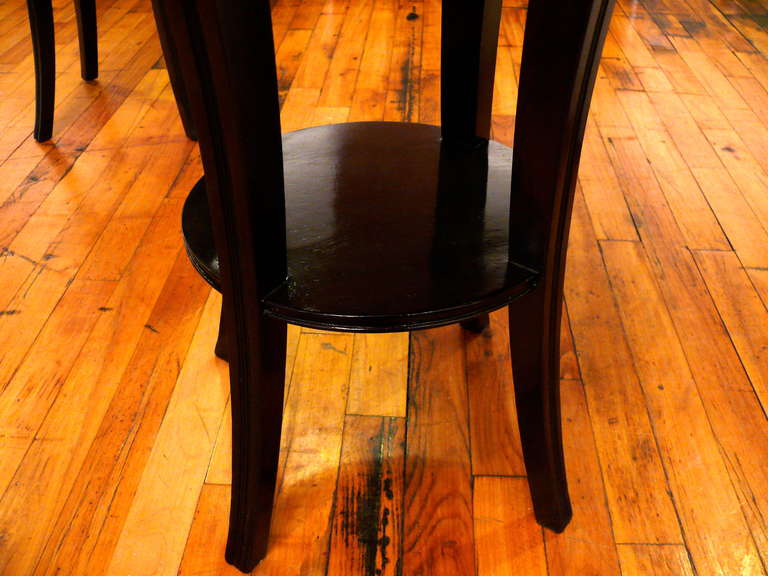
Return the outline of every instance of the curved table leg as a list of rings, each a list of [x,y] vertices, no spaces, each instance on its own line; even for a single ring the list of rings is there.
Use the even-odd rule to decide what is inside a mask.
[[[98,59],[97,26],[95,0],[75,0],[75,8],[77,16],[81,69],[81,75],[84,80],[89,81],[98,78]]]
[[[542,285],[528,295],[509,304],[510,345],[517,412],[524,459],[530,487],[535,516],[538,523],[556,532],[562,532],[571,519],[572,513],[567,484],[562,441],[559,384],[559,350],[562,295]]]
[[[51,0],[28,0],[27,4],[33,45],[36,83],[36,109],[34,135],[35,139],[40,142],[48,140],[52,136],[55,86],[55,60],[53,14]]]
[[[242,350],[234,346],[229,349],[237,358],[231,358],[230,367],[232,423],[232,485],[229,530],[225,556],[227,561],[243,572],[250,572],[266,554],[277,477],[284,393],[286,338],[286,323],[265,318],[251,336],[259,341],[251,350]],[[249,364],[249,371],[241,370],[243,364]],[[249,355],[248,362],[243,362],[243,354]]]
[[[193,140],[197,140],[195,129],[192,121],[187,90],[180,72],[180,66],[173,42],[171,40],[171,27],[168,20],[168,16],[161,5],[157,0],[153,0],[152,4],[157,30],[176,103],[186,135]]]

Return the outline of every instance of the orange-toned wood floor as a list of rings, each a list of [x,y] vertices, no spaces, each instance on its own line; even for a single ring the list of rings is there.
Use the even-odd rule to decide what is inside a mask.
[[[619,0],[604,53],[586,136],[570,244],[562,357],[563,413],[574,521],[561,536],[542,531],[533,520],[515,424],[504,313],[493,314],[491,330],[477,337],[452,327],[406,335],[365,336],[291,329],[283,452],[269,555],[255,575],[508,576],[765,575],[768,556],[768,19],[767,0]],[[181,130],[147,0],[99,1],[101,76],[94,84],[80,81],[73,2],[55,2],[58,70],[54,143],[38,144],[32,138],[34,92],[31,47],[23,0],[0,1],[0,571],[6,576],[236,574],[223,560],[229,491],[227,366],[212,355],[220,300],[191,269],[180,246],[179,215],[184,195],[202,172],[198,152]],[[330,122],[389,119],[437,123],[439,116],[439,0],[279,0],[274,10],[284,131]],[[494,137],[511,144],[525,4],[505,0],[494,106]]]

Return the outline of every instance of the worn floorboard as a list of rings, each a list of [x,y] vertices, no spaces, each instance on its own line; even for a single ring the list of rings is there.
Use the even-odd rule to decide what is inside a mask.
[[[289,327],[282,450],[269,555],[253,574],[281,576],[742,576],[768,574],[768,17],[768,0],[618,0],[604,51],[585,137],[570,245],[561,357],[562,415],[574,520],[562,535],[542,530],[533,519],[515,417],[505,310],[495,312],[484,334],[464,333],[456,326],[410,334],[348,335]],[[212,355],[220,302],[189,265],[180,246],[179,216],[183,198],[202,172],[199,151],[184,137],[147,0],[99,0],[100,79],[81,82],[73,2],[55,2],[57,73],[55,127],[51,143],[33,140],[34,77],[25,1],[0,0],[0,575],[5,576],[235,575],[224,559],[230,488],[227,366]],[[283,130],[353,120],[440,122],[440,0],[277,0],[272,11]],[[502,143],[512,143],[527,0],[503,0],[491,134]]]

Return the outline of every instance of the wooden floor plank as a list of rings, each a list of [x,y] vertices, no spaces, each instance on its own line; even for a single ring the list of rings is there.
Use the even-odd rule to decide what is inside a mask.
[[[306,57],[302,58],[292,85],[298,88],[312,88],[319,89],[323,87],[328,69],[336,46],[345,15],[341,14],[321,14],[314,29],[306,50]]]
[[[76,191],[78,187],[89,189],[104,172],[110,162],[109,156],[102,154],[87,154],[75,166],[70,162],[59,165],[41,167],[42,162],[35,167],[24,182],[6,200],[0,209],[4,224],[0,234],[4,256],[2,263],[4,270],[1,281],[3,304],[7,305],[32,272],[32,268],[28,269],[26,275],[19,266],[31,264],[37,269],[48,261],[39,262],[49,253],[48,249],[60,227],[56,228],[57,221],[50,218],[40,218],[36,226],[28,226],[30,219],[47,200],[51,194],[71,199],[70,205],[75,202],[81,192]],[[25,237],[18,246],[14,244],[15,238],[26,229]],[[72,209],[62,208],[60,213],[70,214]],[[32,248],[31,252],[25,253],[27,248]]]
[[[726,574],[761,575],[765,573],[721,454],[677,334],[647,265],[642,247],[639,243],[603,242],[601,247],[648,406],[666,473],[687,546],[698,574]],[[680,421],[680,410],[685,410],[685,422]],[[705,484],[695,481],[704,476],[708,479]]]
[[[116,147],[123,144],[132,130],[136,127],[152,105],[168,85],[167,73],[160,69],[152,69],[142,79],[120,107],[107,121],[91,142],[88,148],[91,151]]]
[[[298,573],[314,576],[324,576],[328,560],[332,512],[342,446],[342,435],[351,364],[352,334],[301,333],[282,430],[281,463],[273,513],[269,553],[259,566],[259,573],[271,576],[292,575]]]
[[[506,308],[490,314],[490,326],[480,334],[464,332],[472,461],[472,473],[478,475],[495,475],[524,476],[525,472],[517,421],[510,355],[509,332]]]
[[[212,354],[219,328],[212,320],[219,315],[219,299],[209,297],[200,320],[203,329],[196,331],[147,462],[106,573],[119,574],[176,576],[181,561],[196,506],[228,395],[229,381],[225,363]],[[150,556],[141,552],[149,546],[153,551]],[[169,532],[168,525],[178,528]]]
[[[44,323],[69,286],[81,265],[89,266],[89,258],[99,256],[92,249],[114,213],[123,202],[136,203],[136,195],[157,206],[160,199],[141,188],[131,187],[138,174],[130,169],[133,160],[142,168],[153,153],[159,153],[159,147],[133,148],[131,153],[119,156],[120,160],[109,165],[101,177],[113,180],[101,180],[89,189],[72,198],[66,193],[48,197],[12,243],[12,250],[41,263],[20,288],[7,306],[21,313],[4,317],[7,329],[0,338],[13,336],[16,342],[0,360],[0,378],[8,381]],[[134,234],[134,242],[125,241],[107,256],[109,262],[122,262],[118,267],[123,268],[133,252],[141,231],[139,227]]]
[[[66,574],[101,573],[107,568],[167,406],[171,394],[209,289],[199,279],[181,251],[177,257],[150,316],[142,327],[140,338],[114,394],[106,399],[106,410],[99,422],[95,436],[99,441],[83,447],[87,452],[48,541],[49,561],[39,563],[35,574]]]
[[[415,3],[401,3],[397,10],[392,52],[389,69],[384,117],[385,121],[408,122],[415,122],[420,113],[420,101],[417,80],[421,74],[421,50],[423,35],[423,20],[421,16],[421,7]]]
[[[29,361],[22,365],[13,382],[19,390],[49,391],[36,403],[29,397],[5,414],[3,420],[9,427],[15,422],[25,425],[11,436],[17,439],[26,438],[28,447],[35,436],[27,464],[34,468],[36,459],[57,459],[65,455],[69,458],[70,475],[76,472],[78,457],[68,448],[76,443],[80,451],[87,449],[92,438],[83,422],[90,416],[95,418],[87,422],[91,427],[99,424],[98,417],[103,413],[102,402],[107,401],[122,373],[170,268],[171,257],[179,251],[172,241],[170,222],[178,218],[180,206],[177,202],[161,210],[141,249],[138,262],[124,280],[115,287],[109,282],[96,282],[96,286],[106,289],[112,287],[112,293],[88,306],[89,299],[75,289],[72,296],[81,304],[76,309],[90,314],[95,323],[92,331],[80,330],[68,338],[67,355],[57,354],[57,362],[45,364],[48,372],[41,371],[39,358],[50,345],[60,350],[59,344],[63,336],[50,322],[34,347]],[[3,471],[11,474],[19,463],[9,457],[4,459]],[[44,443],[46,438],[55,438],[59,444]],[[88,336],[81,351],[77,341]],[[79,430],[69,437],[62,430]],[[45,335],[48,330],[52,331],[53,342]],[[64,299],[62,310],[71,310]],[[9,390],[0,399],[12,397]],[[57,489],[67,483],[59,479]],[[38,522],[44,526],[42,511]],[[146,274],[151,274],[152,281],[147,281]],[[77,330],[77,323],[70,326]]]
[[[752,282],[764,305],[768,309],[768,269],[762,268],[751,268],[745,267],[746,270]]]
[[[466,383],[461,327],[454,326],[413,333],[411,337],[411,360],[406,460],[405,467],[405,505],[403,574],[429,574],[437,576],[460,574],[470,576],[475,574],[472,509],[471,472]]]
[[[648,96],[642,92],[621,90],[617,94],[629,117],[643,149],[668,203],[685,237],[688,246],[695,249],[727,250],[731,248],[709,203],[701,191],[695,178],[678,151],[657,114]]]
[[[48,490],[57,501],[37,513],[37,524],[48,539],[48,544],[56,542],[61,523],[56,523],[56,529],[51,528],[66,500],[66,493],[74,483],[84,459],[96,435],[103,415],[125,371],[134,349],[146,326],[150,312],[170,271],[171,257],[179,250],[170,242],[169,219],[178,218],[179,204],[169,210],[162,210],[140,254],[154,254],[155,258],[142,258],[121,282],[99,314],[97,322],[77,361],[64,382],[60,394],[48,414],[19,472],[41,460],[49,462],[48,478],[56,482],[48,482]],[[51,547],[47,545],[37,568],[46,564]],[[25,508],[30,511],[40,506],[40,502],[26,501]],[[60,470],[63,475],[57,476],[54,470]],[[78,430],[68,435],[65,430]]]
[[[630,199],[631,208],[643,222],[642,232],[643,242],[654,277],[663,280],[659,286],[701,397],[710,423],[754,538],[763,557],[768,543],[762,509],[768,504],[762,496],[768,479],[764,448],[768,443],[766,420],[739,358],[716,310],[691,254],[681,243],[681,236],[670,213],[662,207],[643,204],[636,199]]]
[[[373,574],[379,576],[396,576],[402,573],[403,483],[405,420],[401,418],[366,416],[346,416],[345,421],[343,445],[332,520],[333,524],[327,573],[342,576],[356,576],[362,574]]]
[[[579,184],[591,216],[596,235],[599,239],[636,240],[638,236],[616,175],[595,122],[590,119],[586,128],[582,154],[582,164],[579,171]]]
[[[599,71],[583,148],[570,254],[561,346],[562,414],[574,519],[563,534],[543,533],[533,521],[519,448],[504,309],[492,314],[490,329],[478,336],[453,327],[414,335],[410,356],[408,335],[340,335],[290,327],[286,371],[286,407],[273,535],[268,557],[255,574],[428,574],[671,575],[760,573],[768,562],[768,421],[765,416],[768,279],[768,0],[618,0]],[[198,150],[184,137],[147,0],[98,1],[100,79],[81,81],[74,4],[55,2],[57,77],[54,140],[34,142],[34,71],[24,0],[1,0],[0,7],[0,493],[0,573],[40,576],[113,573],[235,574],[224,561],[231,459],[225,366],[212,355],[219,301],[179,253],[179,209],[203,170]],[[440,121],[440,0],[277,0],[272,13],[284,131],[351,120]],[[512,144],[527,0],[503,0],[491,133],[496,140]],[[169,460],[186,471],[171,479]],[[203,422],[193,412],[197,402],[205,406]],[[208,376],[212,364],[224,373]]]
[[[231,484],[231,469],[232,459],[231,455],[232,425],[231,407],[228,403],[216,437],[216,442],[206,476],[206,483],[215,484]],[[286,402],[290,392],[290,385],[296,358],[300,334],[299,326],[289,325],[287,331],[285,390]],[[218,329],[219,317],[209,319]]]
[[[4,200],[0,210],[3,220],[3,226],[0,232],[0,241],[7,250],[17,235],[25,226],[29,219],[52,194],[60,195],[69,194],[75,197],[78,188],[88,189],[95,184],[95,180],[103,173],[112,159],[110,154],[96,152],[92,154],[85,153],[74,156],[63,154],[47,154],[42,160],[31,158],[31,169],[24,180]],[[6,166],[9,162],[30,160],[11,158],[1,166]]]
[[[681,536],[673,504],[667,493],[667,484],[642,392],[600,254],[582,198],[578,197],[575,205],[565,292],[596,442],[601,464],[616,542],[681,543]]]
[[[201,491],[191,528],[177,576],[241,576],[241,572],[225,562],[224,555],[227,536],[227,520],[229,516],[229,509],[231,486],[226,484],[204,484]]]
[[[573,337],[566,302],[563,307],[561,323],[560,354],[560,378],[566,380],[580,380],[581,378],[576,351],[573,342]]]
[[[517,93],[518,79],[515,68],[515,52],[520,49],[518,47],[502,45],[497,48],[497,55],[494,88],[494,94],[492,104],[492,111],[494,115],[515,115],[517,106]],[[505,9],[502,14],[502,22],[507,21],[504,17],[509,11]]]
[[[36,436],[42,423],[61,390],[61,383],[78,355],[97,319],[93,311],[106,304],[115,286],[115,282],[86,281],[72,287],[53,314],[28,356],[29,360],[7,381],[0,399],[0,410],[3,437],[27,440],[27,447]],[[22,489],[17,493],[9,488],[20,461],[11,459],[9,455],[3,455],[0,490],[4,498],[27,498]],[[60,351],[62,341],[68,341],[66,353]],[[41,362],[45,357],[56,357],[56,362]],[[8,503],[2,506],[3,512],[8,512]],[[9,315],[3,315],[0,321],[4,321]],[[6,519],[6,523],[11,524],[11,517]],[[2,542],[10,539],[7,535]]]
[[[349,394],[346,412],[350,414],[405,417],[406,409],[409,339],[407,333],[392,333],[390,334],[355,334]]]
[[[612,576],[620,574],[618,559],[604,487],[600,472],[600,466],[583,386],[579,380],[561,381],[561,390],[564,444],[570,496],[572,500],[574,516],[566,531],[560,534],[544,530],[549,576],[581,576],[587,574]]]
[[[442,3],[438,0],[423,0],[423,8],[421,73],[419,87],[420,101],[419,122],[429,124],[440,124],[440,55],[441,11]],[[500,140],[509,145],[511,140]]]
[[[360,56],[360,66],[350,107],[349,121],[374,120],[383,120],[385,112],[386,94],[382,87],[387,85],[389,74],[389,66],[393,50],[397,11],[396,0],[375,0],[375,9],[371,17],[370,24],[363,52]]]
[[[361,0],[352,4],[345,19],[332,57],[319,103],[322,107],[347,107],[351,106],[360,64],[360,57],[363,52],[373,7],[373,0]]]
[[[474,479],[474,526],[476,542],[477,568],[477,576],[547,576],[547,567],[542,529],[535,521],[527,481],[522,478],[496,477],[485,477],[481,476]]]
[[[692,568],[684,546],[679,545],[661,546],[655,546],[631,544],[619,545],[619,554],[621,561],[622,575],[627,576],[692,576],[696,574]]]
[[[694,254],[698,266],[742,362],[763,408],[768,414],[768,312],[735,254],[728,252],[707,252],[701,251]]]

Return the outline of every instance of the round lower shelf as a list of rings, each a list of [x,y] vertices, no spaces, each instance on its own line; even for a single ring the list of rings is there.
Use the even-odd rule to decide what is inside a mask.
[[[288,279],[263,299],[266,313],[292,323],[319,328],[358,331],[390,331],[411,330],[456,322],[503,305],[532,289],[539,274],[508,261],[508,232],[512,150],[496,142],[470,149],[442,144],[438,126],[377,122],[327,125],[283,135]],[[213,242],[203,179],[190,194],[184,207],[183,228],[188,253],[195,267],[210,284],[219,289],[219,266]]]

